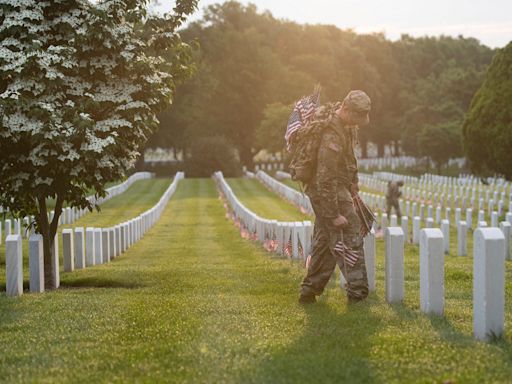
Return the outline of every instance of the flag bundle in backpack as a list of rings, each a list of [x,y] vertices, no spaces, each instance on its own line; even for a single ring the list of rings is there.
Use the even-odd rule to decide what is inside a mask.
[[[286,142],[288,151],[292,150],[291,149],[292,138],[297,131],[311,120],[317,108],[320,104],[320,88],[317,84],[313,93],[313,94],[304,97],[297,101],[289,118],[285,135]]]

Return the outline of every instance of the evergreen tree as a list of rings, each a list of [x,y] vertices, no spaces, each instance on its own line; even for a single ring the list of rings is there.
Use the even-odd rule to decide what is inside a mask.
[[[478,173],[486,173],[490,172],[505,175],[508,179],[512,179],[512,42],[496,54],[489,68],[484,82],[472,100],[470,108],[463,125],[464,148],[472,170]]]

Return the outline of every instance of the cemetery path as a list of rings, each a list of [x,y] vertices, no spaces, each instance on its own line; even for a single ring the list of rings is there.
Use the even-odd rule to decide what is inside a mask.
[[[5,352],[0,355],[0,382],[201,382],[296,383],[316,381],[321,382],[430,382],[435,381],[482,382],[482,377],[497,382],[506,382],[512,373],[511,350],[509,341],[491,345],[474,342],[471,335],[470,310],[459,312],[448,320],[420,315],[415,306],[417,301],[408,297],[405,305],[391,306],[383,302],[382,279],[378,283],[379,291],[366,302],[348,307],[342,292],[331,282],[326,292],[314,306],[304,308],[297,304],[298,286],[304,273],[302,267],[287,260],[274,258],[254,244],[241,238],[235,226],[227,220],[213,181],[208,179],[182,180],[160,220],[143,239],[111,263],[62,275],[62,289],[37,295],[27,294],[17,299],[0,298],[0,342]]]

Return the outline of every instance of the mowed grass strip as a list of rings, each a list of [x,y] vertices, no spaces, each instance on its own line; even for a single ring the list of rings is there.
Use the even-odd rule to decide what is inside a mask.
[[[123,193],[112,198],[100,206],[101,212],[95,211],[88,213],[71,225],[61,226],[58,233],[61,272],[63,271],[62,248],[62,238],[61,233],[63,228],[88,227],[108,227],[136,217],[143,212],[155,205],[159,200],[172,181],[171,178],[165,179],[153,179],[141,180],[134,183]],[[5,241],[2,241],[0,248],[0,292],[5,292],[6,279],[5,262]],[[29,289],[29,269],[28,248],[29,244],[27,239],[23,239],[23,245],[24,289]]]
[[[226,180],[239,200],[249,209],[261,217],[268,219],[274,219],[280,221],[296,221],[311,220],[310,216],[301,213],[296,206],[283,200],[276,194],[268,189],[261,183],[257,180],[253,179],[237,178],[239,179],[228,179]]]
[[[297,383],[323,382],[376,383],[387,382],[509,382],[512,372],[510,338],[494,344],[475,343],[467,326],[460,329],[460,323],[468,320],[463,312],[455,320],[424,316],[406,301],[406,305],[387,305],[382,298],[383,281],[379,279],[379,293],[371,295],[368,301],[348,307],[343,293],[332,281],[317,304],[304,308],[297,304],[297,290],[304,272],[301,267],[286,260],[273,258],[253,243],[241,239],[232,222],[226,219],[213,182],[195,179],[182,181],[160,221],[145,237],[124,255],[110,264],[64,276],[62,289],[41,295],[25,295],[18,299],[0,298],[0,343],[8,353],[0,354],[0,377],[6,382],[165,382],[188,383]],[[81,280],[89,284],[79,289],[66,288]]]
[[[100,212],[95,210],[85,215],[74,223],[72,225],[64,226],[64,228],[89,226],[94,227],[109,227],[134,218],[155,205],[159,200],[172,181],[172,178],[154,178],[152,179],[140,180],[135,182],[123,193],[112,198],[100,206]]]

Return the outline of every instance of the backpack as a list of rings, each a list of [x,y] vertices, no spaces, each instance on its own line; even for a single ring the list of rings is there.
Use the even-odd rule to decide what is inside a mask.
[[[339,107],[339,103],[330,103],[316,109],[312,120],[298,129],[293,135],[290,140],[289,146],[289,150],[291,154],[291,160],[289,166],[289,170],[293,180],[300,182],[306,185],[310,184],[316,171],[317,159],[317,155],[324,130],[328,127],[335,112]]]

